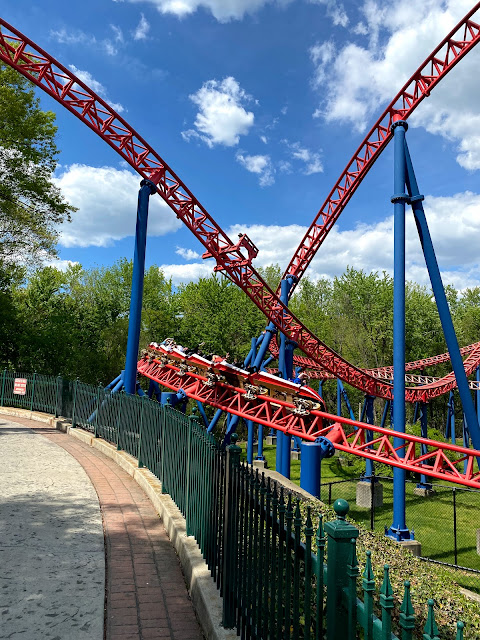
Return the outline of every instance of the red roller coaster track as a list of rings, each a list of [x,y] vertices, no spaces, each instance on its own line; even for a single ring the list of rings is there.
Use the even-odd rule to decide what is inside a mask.
[[[480,452],[446,443],[441,443],[347,419],[314,409],[308,410],[300,403],[284,401],[280,380],[278,392],[267,395],[252,393],[256,383],[255,374],[249,376],[247,372],[237,373],[238,387],[220,379],[224,371],[213,363],[209,370],[213,376],[209,381],[195,365],[189,368],[190,360],[185,358],[178,362],[169,358],[162,359],[161,355],[147,352],[138,363],[137,368],[140,374],[174,391],[183,390],[188,397],[243,418],[303,439],[312,442],[321,436],[326,436],[336,449],[385,464],[474,488],[480,488],[480,472],[474,473],[474,462]],[[393,446],[393,437],[401,440],[401,446]],[[372,441],[367,441],[366,434],[368,430],[373,436]]]
[[[287,309],[250,264],[258,251],[245,234],[235,245],[179,178],[135,130],[104,101],[72,73],[29,39],[0,18],[0,60],[14,68],[56,100],[88,126],[113,148],[143,177],[149,179],[157,185],[157,191],[174,212],[206,248],[206,255],[214,258],[217,264],[216,269],[221,270],[244,291],[275,326],[297,343],[300,349],[319,365],[337,377],[369,394],[391,399],[393,390],[391,385],[352,365],[329,348],[313,334]],[[356,167],[347,171],[343,184],[336,187],[344,206],[373,162],[377,150],[390,137],[389,126],[395,113],[405,116],[413,104],[417,104],[480,40],[480,27],[469,19],[479,7],[478,3],[435,51],[435,56],[429,59],[432,65],[431,74],[423,73],[416,78],[413,92],[401,91],[399,102],[392,106],[385,118],[373,131],[379,139],[368,141],[362,157],[357,153],[354,158]],[[456,386],[448,377],[432,385],[406,389],[406,401],[427,400],[442,394]],[[333,214],[324,226],[329,229],[336,219]],[[475,368],[471,354],[468,372]],[[440,58],[442,46],[446,48],[445,57]],[[309,251],[319,247],[310,243]],[[480,354],[476,349],[476,359],[480,360]]]

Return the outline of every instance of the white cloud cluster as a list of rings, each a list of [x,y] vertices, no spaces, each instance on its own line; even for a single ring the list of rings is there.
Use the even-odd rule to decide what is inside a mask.
[[[172,14],[180,18],[186,17],[201,8],[210,11],[215,18],[220,22],[227,22],[231,20],[240,20],[247,14],[252,14],[268,4],[277,4],[280,6],[285,6],[294,0],[126,0],[132,3],[148,3],[156,7],[159,12],[163,14]],[[117,2],[120,0],[113,0]]]
[[[201,139],[210,147],[220,144],[229,147],[238,144],[240,135],[246,135],[254,122],[254,113],[246,110],[243,105],[251,99],[233,77],[227,77],[220,82],[216,80],[209,80],[194,94],[189,96],[192,102],[197,105],[199,109],[194,124],[196,130],[192,129],[182,132],[183,138],[187,141],[193,138]]]
[[[104,51],[107,55],[114,56],[118,53],[118,45],[123,43],[123,35],[120,28],[114,25],[110,25],[114,33],[114,37],[113,41],[109,38],[102,39],[98,40],[94,35],[86,33],[80,30],[72,30],[70,31],[65,28],[50,31],[50,36],[60,44],[75,45],[79,44],[85,46],[98,48]]]
[[[79,210],[72,215],[72,222],[63,224],[60,228],[60,244],[65,247],[86,247],[91,246],[106,247],[121,239],[135,234],[137,203],[140,177],[125,169],[119,170],[113,167],[97,167],[75,164],[66,168],[55,180],[56,184],[61,190],[67,200]],[[160,197],[152,196],[150,200],[148,231],[149,236],[161,236],[175,231],[182,225]]]
[[[177,245],[175,253],[180,256],[186,260],[193,260],[201,258],[201,255],[193,250],[178,246]]]
[[[260,186],[269,186],[275,183],[274,175],[275,171],[269,155],[246,155],[239,152],[235,155],[237,160],[246,170],[259,176],[259,182]]]
[[[124,107],[120,103],[116,103],[109,100],[105,87],[91,75],[88,71],[84,71],[79,69],[73,65],[69,65],[69,67],[74,74],[91,89],[99,96],[105,100],[117,113],[121,113],[125,111]]]
[[[348,16],[345,10],[343,3],[339,2],[336,0],[309,0],[311,3],[324,5],[326,8],[326,12],[327,16],[331,18],[334,25],[337,26],[347,27],[349,20]]]
[[[323,172],[323,166],[319,152],[313,152],[306,148],[301,146],[299,142],[289,143],[288,141],[284,141],[287,145],[293,159],[304,163],[304,168],[303,173],[306,175],[311,175],[317,173]]]
[[[364,131],[375,113],[383,103],[391,99],[436,46],[472,6],[471,0],[425,0],[419,4],[416,0],[405,0],[401,4],[393,1],[364,0],[362,7],[363,19],[353,30],[363,39],[362,44],[348,42],[337,49],[333,41],[318,43],[310,51],[314,71],[313,84],[325,97],[313,115],[332,121],[351,123],[357,131]],[[420,106],[411,119],[412,125],[425,127],[429,132],[440,135],[458,145],[457,161],[465,168],[471,170],[480,168],[480,150],[479,117],[480,85],[472,80],[476,76],[480,52],[473,50],[440,84]],[[478,14],[472,18],[478,23]]]
[[[465,192],[451,197],[436,197],[428,196],[425,200],[425,210],[444,284],[451,284],[461,290],[469,287],[480,286],[480,260],[478,254],[478,247],[480,243],[480,194]],[[362,270],[393,273],[393,217],[389,216],[374,224],[359,224],[354,229],[342,231],[338,224],[332,230],[308,269],[307,273],[313,280],[322,277],[332,278],[343,273],[348,265]],[[239,233],[247,233],[259,250],[254,266],[265,266],[278,263],[285,268],[308,228],[300,225],[234,225],[226,231],[233,238]],[[429,280],[413,217],[410,211],[407,220],[407,248],[406,269],[407,279],[429,286]],[[164,265],[165,272],[177,283],[193,280],[212,272],[213,261],[183,265]]]
[[[150,26],[143,13],[141,13],[141,17],[139,22],[133,33],[134,40],[146,40],[147,36],[150,29]]]

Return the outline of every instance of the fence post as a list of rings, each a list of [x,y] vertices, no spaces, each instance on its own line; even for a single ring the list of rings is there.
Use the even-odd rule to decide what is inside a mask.
[[[34,400],[35,388],[36,376],[36,372],[33,373],[32,389],[32,393],[30,409],[31,413],[33,410]]]
[[[344,591],[350,593],[351,579],[349,575],[348,567],[351,562],[352,539],[357,539],[359,532],[356,527],[346,522],[346,515],[350,509],[347,500],[337,499],[334,503],[333,508],[337,515],[336,520],[325,523],[325,530],[328,536],[327,573],[327,621],[326,625],[327,633],[327,640],[343,640],[349,637],[348,628],[348,618],[344,603]]]
[[[227,447],[226,474],[225,493],[223,543],[223,608],[222,623],[225,628],[233,628],[236,622],[235,584],[235,573],[237,549],[237,516],[238,500],[236,482],[236,472],[239,468],[241,448],[236,443],[238,439],[237,434],[232,434],[231,438],[232,444]]]
[[[5,369],[4,368],[3,374],[2,385],[1,398],[0,402],[0,406],[3,406],[4,404],[4,395],[6,379],[7,370]]]
[[[56,378],[56,390],[55,409],[55,413],[54,417],[56,418],[59,417],[60,413],[59,408],[59,389],[61,388],[61,384],[58,382],[62,380],[62,379],[59,373]],[[61,394],[60,397],[61,399]]]
[[[196,407],[192,407],[192,413],[189,417],[187,437],[187,449],[186,472],[185,508],[186,532],[187,536],[193,535],[191,524],[190,511],[190,494],[191,472],[191,460],[192,438],[192,431],[196,422]]]
[[[76,408],[77,396],[78,378],[76,378],[74,382],[73,406],[72,413],[72,428],[76,428],[75,427]]]
[[[100,383],[99,383],[97,387],[96,400],[96,406],[94,422],[94,437],[98,439],[98,418],[100,406],[100,389],[102,389],[102,387]]]
[[[138,450],[137,454],[138,464],[138,468],[143,468],[144,466],[142,458],[142,446],[144,426],[144,402],[148,400],[148,396],[140,396],[140,416],[139,435]]]

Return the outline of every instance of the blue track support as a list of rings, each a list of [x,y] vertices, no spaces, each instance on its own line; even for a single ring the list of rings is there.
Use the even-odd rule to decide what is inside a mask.
[[[265,458],[263,454],[263,439],[264,425],[262,424],[258,424],[257,427],[257,431],[258,435],[257,436],[258,443],[257,456],[256,454],[255,460],[265,460]]]
[[[468,427],[465,416],[463,413],[463,446],[468,449],[470,445],[470,441]],[[468,462],[466,459],[464,462],[464,473],[466,473],[467,472]]]
[[[418,420],[419,412],[419,402],[415,402],[414,409],[413,423],[415,424]]]
[[[253,454],[254,432],[254,423],[248,419],[246,422],[248,432],[247,447],[247,463],[251,465],[253,462]]]
[[[286,478],[290,479],[291,461],[291,454],[292,436],[282,433],[283,437],[283,441],[282,445],[281,456],[282,465],[281,474]],[[278,444],[278,437],[277,442]]]
[[[306,443],[302,441],[301,446],[301,460],[300,487],[314,496],[320,499],[321,489],[321,471],[322,447],[319,443],[311,442]]]
[[[118,382],[122,380],[122,373],[121,373],[111,382],[105,387],[105,390],[111,389],[115,387],[118,383]]]
[[[350,419],[354,420],[356,419],[349,400],[348,395],[341,380],[337,378],[337,407],[340,411],[337,415],[341,416],[341,402],[342,397],[348,410]]]
[[[405,204],[408,199],[405,189],[405,176],[406,172],[405,153],[405,134],[408,127],[406,122],[399,120],[392,125],[394,137],[394,194],[391,199],[394,205],[394,307],[393,330],[393,367],[394,371],[393,394],[394,399],[393,408],[393,429],[401,433],[405,433]],[[393,522],[387,534],[399,541],[412,538],[410,532],[406,525],[406,515],[405,486],[406,474],[404,470],[399,468],[393,468]],[[400,456],[404,456],[405,452],[404,441],[400,438],[394,438],[394,445]]]
[[[404,140],[407,180],[407,186],[411,199],[411,203],[419,236],[423,251],[443,330],[453,368],[462,405],[466,418],[471,439],[475,449],[480,449],[480,431],[479,424],[463,363],[448,304],[423,207],[422,201],[423,197],[419,192],[418,186],[406,142]]]
[[[319,383],[319,387],[318,391],[319,395],[323,398],[323,380],[320,380]]]
[[[374,396],[366,395],[365,398],[365,411],[366,423],[374,425]],[[370,483],[373,476],[374,468],[373,461],[369,459],[366,459],[366,465],[365,474],[366,478]],[[366,430],[366,442],[371,442],[373,438],[372,431]]]
[[[384,409],[380,426],[381,428],[385,428],[385,426],[389,412],[390,408],[390,402],[388,399],[385,403]]]
[[[449,397],[447,405],[447,416],[445,432],[445,437],[449,438],[450,436],[452,444],[455,444],[455,415],[454,392],[450,391]]]
[[[365,417],[367,406],[367,397],[366,395],[363,403],[360,417],[359,421],[364,423]]]
[[[214,416],[210,422],[209,423],[207,418],[207,432],[212,432],[216,426],[223,412],[221,409],[218,409],[214,415]],[[238,421],[238,416],[237,418],[237,423]]]
[[[422,402],[420,405],[420,412],[421,434],[421,438],[428,438],[428,419],[427,404]],[[420,479],[420,483],[416,485],[419,488],[430,490],[432,489],[432,485],[425,474],[421,474]],[[424,455],[428,453],[428,449],[427,445],[423,444],[421,446],[421,454]]]
[[[265,371],[267,366],[275,359],[273,358],[275,357],[271,356],[264,360],[260,367],[261,371]]]
[[[274,324],[271,321],[267,326],[262,338],[260,345],[253,363],[259,370],[263,362],[271,341],[272,336],[276,334],[277,330]]]
[[[298,436],[294,436],[293,439],[294,444],[293,445],[293,450],[297,452],[300,452],[301,450],[301,440]]]
[[[280,431],[275,432],[277,436],[276,445],[276,471],[281,474],[282,468],[282,452],[284,441],[284,434]]]
[[[154,183],[144,179],[141,183],[138,199],[135,247],[132,281],[128,334],[124,384],[125,391],[130,394],[135,394],[136,390],[137,367],[139,346],[144,277],[149,197],[157,191]]]
[[[197,400],[196,402],[199,413],[203,421],[204,425],[207,429],[208,431],[209,421],[205,411],[203,404]]]

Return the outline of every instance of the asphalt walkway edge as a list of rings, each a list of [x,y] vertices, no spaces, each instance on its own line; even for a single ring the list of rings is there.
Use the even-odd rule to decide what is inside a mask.
[[[222,614],[222,600],[196,541],[192,536],[187,536],[185,519],[169,495],[161,493],[161,481],[146,468],[139,468],[137,459],[123,451],[117,451],[116,447],[82,429],[74,428],[65,420],[45,413],[6,407],[0,407],[0,414],[22,417],[45,423],[97,449],[112,460],[132,477],[148,497],[162,520],[171,542],[178,555],[192,602],[203,633],[208,640],[233,640],[237,638],[235,630],[227,629],[221,626]]]

